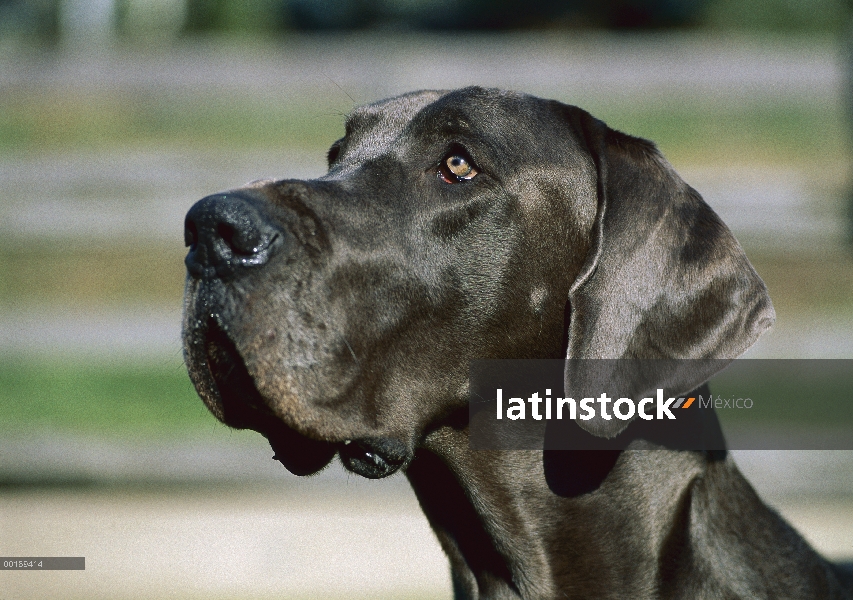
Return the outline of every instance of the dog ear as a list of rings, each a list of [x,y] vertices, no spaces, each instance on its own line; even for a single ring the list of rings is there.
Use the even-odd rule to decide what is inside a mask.
[[[742,354],[776,319],[766,288],[733,235],[703,199],[679,177],[651,142],[617,132],[583,111],[573,108],[568,115],[577,135],[585,143],[596,166],[598,204],[591,249],[581,272],[570,288],[566,381],[566,391],[578,389],[578,359],[666,359],[670,364],[681,363],[682,367],[668,370],[664,381],[668,395],[692,391],[728,362],[720,360],[706,361],[700,368],[683,368],[684,359],[733,359]],[[576,423],[595,436],[614,437],[626,427],[629,421],[597,417]],[[648,391],[646,384],[642,389],[627,390],[637,395]]]

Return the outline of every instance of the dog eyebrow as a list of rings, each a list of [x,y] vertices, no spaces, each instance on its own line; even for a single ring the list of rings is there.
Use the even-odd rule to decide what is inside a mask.
[[[345,124],[345,135],[348,136],[352,134],[354,130],[366,128],[373,124],[375,124],[377,120],[377,116],[373,115],[372,118],[361,112],[353,112],[346,117]]]

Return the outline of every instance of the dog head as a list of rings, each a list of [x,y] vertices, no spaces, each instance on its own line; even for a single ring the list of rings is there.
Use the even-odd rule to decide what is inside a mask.
[[[774,319],[765,288],[731,234],[701,198],[678,177],[650,143],[613,131],[578,108],[510,92],[467,87],[459,91],[419,91],[357,109],[347,118],[346,135],[330,147],[328,174],[311,181],[262,181],[200,200],[186,215],[187,275],[184,316],[184,348],[191,379],[208,407],[223,423],[264,433],[284,465],[298,475],[319,471],[338,451],[346,468],[370,478],[388,475],[407,462],[425,434],[467,408],[469,362],[475,359],[528,358],[733,358],[743,352]],[[609,423],[588,421],[584,426],[597,435],[616,435]]]

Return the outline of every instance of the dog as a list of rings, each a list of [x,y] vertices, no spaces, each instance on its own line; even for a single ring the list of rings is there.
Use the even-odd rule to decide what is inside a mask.
[[[277,459],[295,475],[313,475],[338,455],[346,470],[375,479],[404,471],[450,562],[454,597],[470,599],[539,598],[853,598],[853,576],[826,561],[757,496],[725,452],[676,451],[639,439],[622,452],[471,450],[468,418],[469,364],[476,359],[671,358],[736,358],[770,327],[775,317],[767,290],[731,233],[696,191],[684,183],[651,142],[617,132],[579,108],[518,93],[473,87],[452,91],[418,91],[357,108],[346,119],[346,133],[328,152],[329,173],[315,180],[263,180],[198,201],[186,215],[187,271],[183,328],[184,351],[190,377],[210,412],[230,427],[255,429],[268,439]],[[577,423],[593,436],[616,437],[627,425],[598,419]]]

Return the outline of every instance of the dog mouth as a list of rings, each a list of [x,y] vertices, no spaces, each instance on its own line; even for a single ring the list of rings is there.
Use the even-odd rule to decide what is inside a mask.
[[[300,433],[282,421],[265,402],[234,343],[217,321],[212,318],[208,321],[204,337],[204,357],[214,393],[218,395],[222,422],[237,429],[250,429],[261,433],[268,441],[274,453],[273,459],[278,461],[290,472],[299,476],[313,475],[326,467],[338,453],[345,469],[366,478],[375,479],[387,477],[402,467],[411,455],[404,443],[388,438],[367,438],[337,441],[318,440]]]

